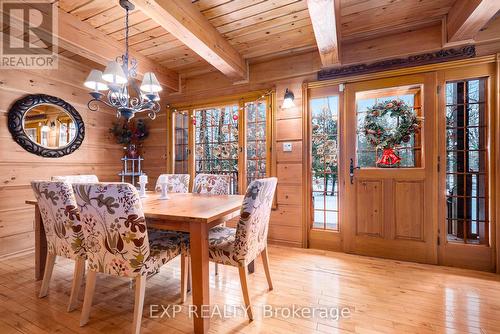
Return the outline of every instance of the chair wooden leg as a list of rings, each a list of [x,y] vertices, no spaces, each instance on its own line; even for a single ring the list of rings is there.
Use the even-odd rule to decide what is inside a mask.
[[[253,319],[253,312],[252,312],[250,300],[248,291],[247,278],[247,270],[246,266],[240,266],[238,267],[239,271],[240,281],[244,300],[247,311],[248,318],[249,318],[251,322]]]
[[[273,290],[273,285],[270,273],[269,265],[269,261],[268,257],[267,246],[261,253],[262,260],[265,272],[269,287],[269,290]]]
[[[48,292],[48,289],[52,274],[56,258],[56,254],[49,254],[51,253],[47,254],[45,267],[43,279],[39,295],[39,298],[42,298],[46,296]]]
[[[87,274],[85,290],[84,301],[81,314],[80,322],[80,326],[83,326],[88,323],[89,319],[90,311],[94,294],[97,272],[89,270]]]
[[[187,293],[188,273],[189,261],[189,257],[184,255],[181,255],[181,303],[185,303],[185,302],[187,298]]]
[[[137,276],[135,280],[135,296],[134,313],[132,329],[132,334],[136,334],[140,333],[141,325],[143,310],[145,294],[146,282],[146,276]]]
[[[71,292],[70,299],[67,311],[69,312],[73,311],[76,307],[77,302],[80,289],[85,271],[85,259],[81,258],[76,258],[73,279]]]

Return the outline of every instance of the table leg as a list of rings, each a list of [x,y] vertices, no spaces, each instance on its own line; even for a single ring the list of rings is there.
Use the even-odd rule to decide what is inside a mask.
[[[45,232],[43,225],[40,211],[38,205],[35,205],[35,280],[42,280],[45,268],[47,253],[47,242]]]
[[[192,298],[193,302],[191,315],[193,316],[194,326],[194,332],[198,334],[203,333],[207,333],[209,328],[209,309],[210,305],[209,296],[209,267],[208,244],[208,229],[206,224],[200,223],[192,223],[190,226],[190,248],[191,260],[192,282]]]

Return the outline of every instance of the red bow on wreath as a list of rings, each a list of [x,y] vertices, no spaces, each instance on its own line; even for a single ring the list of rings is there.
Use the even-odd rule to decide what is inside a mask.
[[[399,163],[401,159],[400,157],[396,155],[393,148],[386,148],[388,149],[383,149],[383,153],[381,157],[378,159],[376,163],[380,165],[381,164],[389,166]]]

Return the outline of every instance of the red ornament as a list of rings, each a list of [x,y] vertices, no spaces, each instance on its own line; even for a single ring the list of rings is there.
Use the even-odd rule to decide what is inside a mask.
[[[234,121],[238,120],[238,115],[236,114],[233,115],[233,120],[236,120]]]
[[[401,158],[395,154],[394,149],[392,148],[386,148],[388,149],[383,149],[383,153],[381,157],[376,162],[378,165],[382,165],[391,166],[400,162]]]
[[[193,119],[192,122],[193,125],[196,125],[196,119]]]

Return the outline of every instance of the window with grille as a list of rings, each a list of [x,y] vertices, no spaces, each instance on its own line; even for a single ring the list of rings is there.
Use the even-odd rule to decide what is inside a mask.
[[[256,179],[262,178],[266,177],[267,169],[267,159],[268,147],[266,131],[267,133],[267,110],[265,100],[261,101],[245,103],[246,119],[247,171],[247,184]]]
[[[327,96],[329,97],[314,98],[310,100],[311,126],[311,142],[312,194],[313,218],[313,228],[339,231],[338,212],[338,142],[338,120],[339,100],[338,96]]]
[[[488,170],[486,110],[486,78],[447,82],[446,87],[446,210],[448,241],[472,244],[488,244],[489,226],[488,203]]]
[[[195,170],[196,174],[201,173],[231,175],[230,192],[235,194],[239,192],[238,185],[238,160],[239,154],[238,150],[239,144],[238,122],[239,114],[239,106],[235,104],[221,107],[195,110]]]
[[[188,154],[189,146],[188,142],[189,138],[188,134],[189,128],[189,118],[188,112],[175,112],[173,116],[175,124],[174,131],[174,173],[179,174],[188,174]]]
[[[377,148],[372,146],[368,141],[364,133],[364,125],[367,109],[380,102],[396,100],[400,100],[407,104],[417,116],[421,116],[421,86],[411,87],[405,86],[364,92],[360,92],[356,94],[357,125],[357,144],[356,148],[357,166],[361,168],[373,167],[377,167],[376,161],[382,156],[383,148]],[[421,157],[422,151],[420,134],[410,136],[409,141],[399,146],[394,148],[395,153],[402,159],[395,167],[421,167]],[[388,114],[381,119],[381,125],[389,132],[393,131],[398,125],[399,121],[397,117],[392,117]]]

